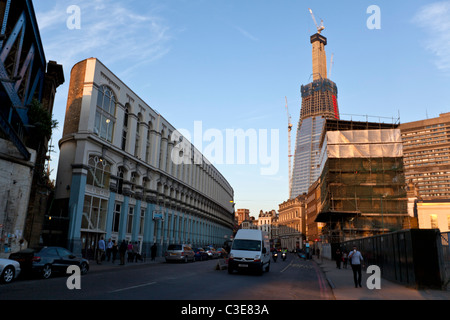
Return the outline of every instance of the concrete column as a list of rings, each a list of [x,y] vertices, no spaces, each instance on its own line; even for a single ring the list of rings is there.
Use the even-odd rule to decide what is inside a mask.
[[[128,196],[124,196],[124,200],[121,209],[120,219],[118,237],[120,242],[126,238],[127,222],[128,213],[129,207],[129,198]]]
[[[155,242],[157,245],[157,255],[160,256],[162,255],[162,243],[163,245],[162,234],[163,222],[159,219],[157,219],[155,223],[157,224],[156,235]]]
[[[115,205],[116,192],[110,192],[110,197],[108,203],[107,215],[106,226],[106,239],[108,239],[111,237],[112,229],[113,217]]]
[[[138,241],[139,230],[140,226],[140,216],[141,200],[136,200],[136,204],[134,208],[133,224],[132,229],[132,237],[131,239],[133,243],[136,241]]]
[[[77,173],[73,173],[72,177],[72,181],[70,189],[69,209],[70,221],[68,233],[68,245],[69,249],[76,254],[81,254],[82,250],[81,235],[81,225],[83,210],[84,198],[87,176],[82,172]]]
[[[183,242],[182,239],[182,238],[179,233],[180,231],[180,219],[179,212],[175,210],[174,213],[174,240],[176,243]]]
[[[163,240],[162,238],[163,243],[162,247],[163,251],[165,251],[168,245],[169,238],[168,232],[170,227],[169,222],[169,211],[167,208],[163,208],[165,217],[163,224]]]
[[[167,166],[166,168],[167,160],[167,152],[168,142],[167,138],[163,137],[161,137],[161,157],[159,164],[159,169],[165,172],[166,172]]]
[[[172,158],[172,149],[173,151],[174,144],[172,141],[168,141],[168,145],[167,160],[167,166],[166,170],[167,174],[174,176],[173,167],[173,162],[171,156]]]
[[[151,250],[150,252],[152,244],[153,246],[154,240],[154,228],[153,211],[155,207],[155,205],[150,203],[147,203],[146,214],[145,212],[144,228],[143,241],[142,252],[146,254],[148,258],[149,256],[150,258]]]
[[[151,140],[151,145],[150,158],[149,163],[156,168],[159,167],[159,161],[160,139],[160,135],[157,131],[151,130],[150,138]]]

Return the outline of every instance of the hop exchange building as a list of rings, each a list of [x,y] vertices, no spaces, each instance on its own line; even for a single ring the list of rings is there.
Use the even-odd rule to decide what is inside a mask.
[[[180,136],[174,136],[178,132],[162,115],[153,110],[97,59],[90,58],[75,65],[72,69],[63,136],[59,143],[60,155],[57,179],[56,202],[54,216],[68,217],[68,247],[74,251],[86,253],[94,251],[100,238],[138,242],[141,252],[148,255],[151,246],[156,243],[160,253],[171,243],[189,243],[193,245],[222,244],[232,233],[234,215],[232,187],[216,168],[209,163],[195,147]],[[178,165],[171,154],[183,155],[189,159]],[[181,140],[188,149],[176,149]]]

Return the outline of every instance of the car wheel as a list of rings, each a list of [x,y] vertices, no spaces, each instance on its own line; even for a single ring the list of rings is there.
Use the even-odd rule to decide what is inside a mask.
[[[231,268],[229,264],[228,269],[228,273],[231,274],[233,273],[233,269],[232,266]]]
[[[89,269],[89,268],[87,264],[88,263],[83,262],[80,267],[81,272],[81,276],[82,275],[88,274],[87,273]]]
[[[1,283],[7,284],[11,282],[12,282],[13,278],[14,280],[15,275],[15,271],[13,267],[10,266],[5,268],[1,276]]]
[[[48,264],[46,265],[45,265],[42,271],[42,277],[45,279],[47,279],[51,277],[52,273],[52,266]]]

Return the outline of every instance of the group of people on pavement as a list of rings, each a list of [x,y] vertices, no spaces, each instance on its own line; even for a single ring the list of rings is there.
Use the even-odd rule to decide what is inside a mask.
[[[346,268],[349,261],[353,272],[353,276],[355,288],[362,287],[361,285],[362,271],[361,271],[364,266],[364,260],[362,255],[360,251],[358,251],[356,246],[354,246],[352,251],[348,252],[344,250],[344,253],[338,248],[335,254],[336,268],[341,269],[341,264],[343,261],[343,267]]]
[[[97,264],[101,264],[105,260],[109,262],[115,263],[117,258],[117,254],[119,253],[120,265],[124,265],[127,256],[127,262],[131,262],[144,261],[144,257],[140,254],[139,245],[137,241],[133,242],[124,240],[119,244],[115,242],[117,241],[109,239],[107,244],[102,236],[98,243],[97,256],[96,258]],[[151,248],[151,258],[153,262],[156,257],[157,247],[155,243]]]

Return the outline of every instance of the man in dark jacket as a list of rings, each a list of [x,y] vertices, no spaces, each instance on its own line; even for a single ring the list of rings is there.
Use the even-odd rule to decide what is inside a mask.
[[[119,249],[120,259],[120,265],[124,265],[125,263],[125,256],[127,249],[127,245],[126,240],[123,240],[121,244],[120,245]]]
[[[157,248],[156,243],[154,243],[151,248],[151,260],[154,261],[157,253]]]

